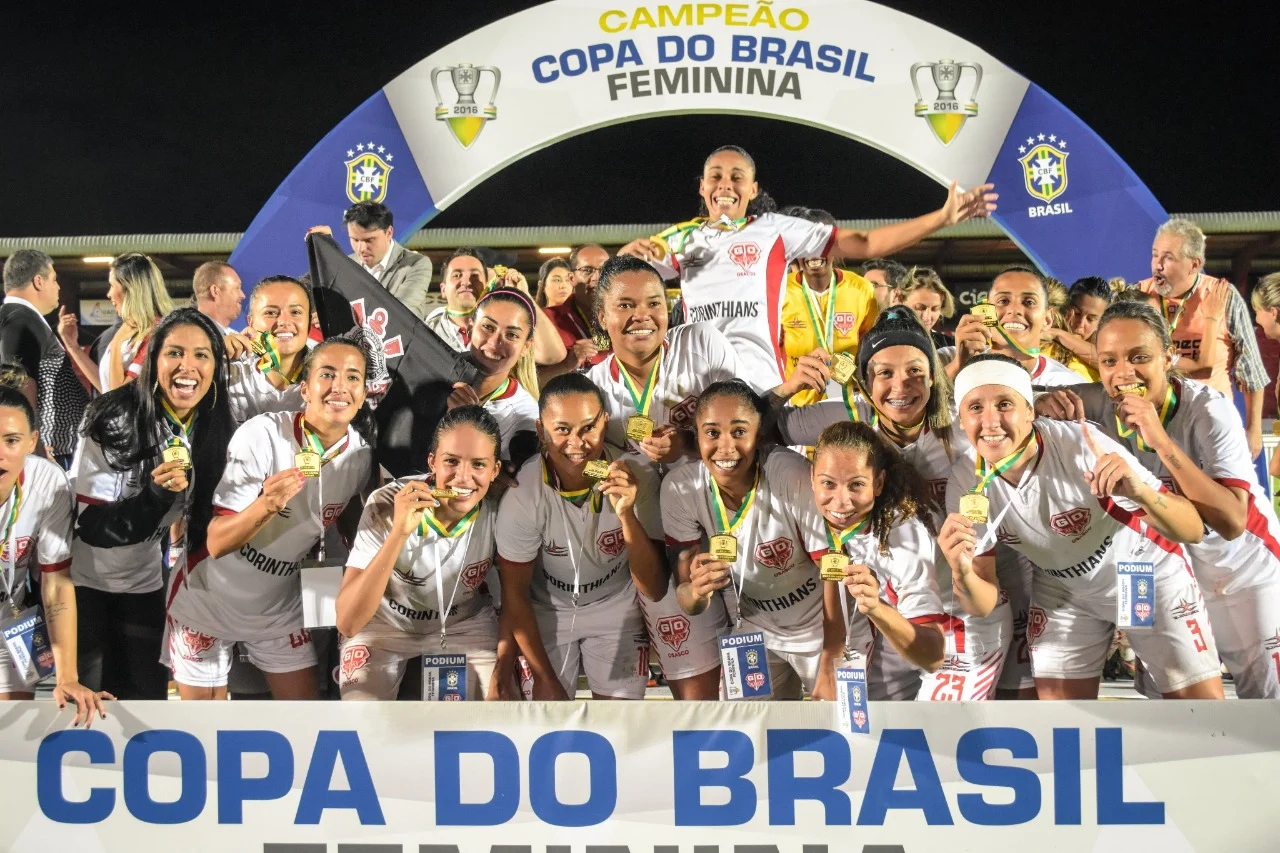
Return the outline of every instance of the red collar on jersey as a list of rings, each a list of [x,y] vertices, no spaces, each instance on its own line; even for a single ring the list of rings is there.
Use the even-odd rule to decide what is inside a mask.
[[[506,387],[500,394],[490,399],[488,402],[508,399],[514,396],[521,386],[517,380],[513,377],[509,377]]]

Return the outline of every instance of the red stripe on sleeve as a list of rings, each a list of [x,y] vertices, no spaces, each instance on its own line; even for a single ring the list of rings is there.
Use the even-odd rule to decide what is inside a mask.
[[[48,564],[40,563],[39,566],[40,573],[44,574],[53,573],[69,569],[72,562],[70,558],[56,563]]]

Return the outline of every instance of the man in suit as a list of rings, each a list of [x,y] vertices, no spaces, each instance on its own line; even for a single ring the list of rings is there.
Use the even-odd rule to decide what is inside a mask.
[[[343,219],[353,251],[349,257],[356,261],[417,316],[425,320],[428,307],[428,292],[433,267],[429,258],[407,249],[394,240],[393,214],[386,206],[375,202],[357,202],[344,213]],[[329,226],[314,226],[307,233],[333,234]]]

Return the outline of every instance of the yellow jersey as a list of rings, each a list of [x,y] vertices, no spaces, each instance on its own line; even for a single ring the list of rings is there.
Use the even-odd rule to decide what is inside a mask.
[[[860,337],[872,327],[879,312],[872,283],[856,273],[837,269],[833,273],[833,282],[824,293],[812,294],[804,284],[798,272],[793,271],[788,275],[783,304],[780,342],[786,357],[786,372],[789,377],[801,357],[824,345],[830,353],[846,352],[855,356]],[[821,401],[825,395],[806,389],[794,395],[790,402],[796,406],[808,405]],[[825,340],[829,330],[832,340]]]
[[[1088,382],[1096,382],[1100,381],[1100,374],[1093,368],[1078,358],[1074,354],[1070,354],[1068,359],[1064,362],[1065,366],[1082,377]]]

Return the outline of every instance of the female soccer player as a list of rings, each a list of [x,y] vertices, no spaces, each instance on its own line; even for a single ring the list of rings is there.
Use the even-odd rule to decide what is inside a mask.
[[[612,257],[602,268],[595,293],[599,322],[610,336],[612,354],[586,374],[603,392],[609,417],[607,440],[665,468],[696,458],[697,448],[691,422],[698,395],[712,383],[736,377],[736,360],[728,340],[710,324],[696,322],[669,330],[663,283],[653,267],[634,256]],[[675,599],[673,582],[666,596],[656,602],[642,596],[640,601],[663,673],[677,699],[716,699],[719,694],[719,658],[715,650],[715,628],[724,621],[723,608],[691,617],[684,613]]]
[[[288,276],[278,275],[264,278],[255,285],[249,296],[249,328],[247,333],[228,335],[229,374],[228,385],[232,415],[238,425],[263,412],[293,412],[302,408],[300,373],[308,351],[307,346],[313,308],[308,291],[298,280]]]
[[[824,584],[825,597],[834,599],[846,625],[851,621],[853,605],[876,629],[866,668],[869,699],[914,699],[920,690],[920,670],[936,671],[944,660],[945,641],[941,627],[946,621],[934,576],[938,560],[935,528],[923,479],[884,440],[874,428],[865,423],[840,422],[827,427],[818,439],[813,458],[812,485],[816,504],[825,521],[830,553],[843,557],[845,579],[840,584]],[[820,679],[832,679],[830,690],[834,691],[834,670],[820,674]]]
[[[187,554],[195,555],[202,549],[210,519],[214,487],[222,475],[233,425],[227,403],[226,370],[222,338],[214,322],[192,308],[174,310],[157,326],[138,380],[96,398],[88,409],[72,469],[72,483],[79,504],[71,570],[77,597],[80,677],[91,690],[106,690],[122,699],[165,699],[169,675],[155,661],[163,640],[165,604],[162,576],[162,545],[173,522],[188,513]]]
[[[1233,676],[1239,698],[1280,698],[1280,656],[1273,647],[1280,620],[1280,524],[1250,460],[1245,432],[1232,401],[1204,384],[1170,374],[1172,340],[1159,312],[1137,302],[1115,304],[1104,313],[1096,333],[1101,384],[1072,387],[1084,402],[1084,416],[1123,446],[1170,488],[1193,503],[1207,527],[1204,540],[1187,548],[1212,625],[1218,651]],[[1180,614],[1191,618],[1194,602],[1185,603]]]
[[[468,353],[481,374],[476,386],[457,383],[447,402],[450,408],[466,405],[481,405],[498,421],[502,439],[500,453],[502,460],[511,460],[510,444],[518,432],[533,432],[538,415],[537,397],[539,392],[536,368],[532,353],[536,314],[532,301],[522,292],[512,288],[499,288],[490,291],[480,299],[476,311]]]
[[[514,698],[514,690],[503,696],[493,676],[499,638],[496,614],[484,584],[494,558],[497,504],[484,499],[498,471],[499,428],[494,418],[479,406],[462,406],[449,411],[437,427],[427,458],[429,475],[400,479],[375,491],[366,503],[337,600],[337,624],[342,637],[341,698],[394,700],[410,660],[422,654],[466,654],[465,699]]]
[[[953,181],[946,203],[938,210],[918,218],[865,232],[843,229],[773,213],[772,200],[759,189],[754,160],[738,146],[724,146],[713,151],[705,161],[699,187],[703,215],[654,237],[634,240],[619,252],[637,255],[655,264],[665,279],[679,276],[689,321],[711,321],[737,347],[743,378],[759,393],[777,386],[784,378],[785,354],[781,348],[780,322],[787,267],[794,259],[835,255],[856,259],[890,255],[923,239],[938,229],[994,210],[996,196],[987,184],[962,193]]]
[[[206,552],[193,554],[189,569],[175,572],[170,582],[167,641],[162,660],[171,666],[182,699],[224,699],[234,645],[238,642],[253,664],[262,671],[275,699],[316,699],[315,652],[303,623],[299,563],[369,479],[372,469],[372,414],[365,405],[366,354],[361,348],[343,339],[331,339],[315,347],[305,360],[301,377],[304,411],[261,414],[242,425],[231,439],[226,467],[212,500],[217,514],[209,526]]]
[[[812,499],[808,461],[787,449],[762,447],[761,424],[767,405],[741,380],[714,383],[700,396],[695,416],[701,464],[682,465],[668,474],[662,485],[662,512],[670,562],[676,565],[680,582],[676,591],[680,605],[690,615],[702,614],[723,596],[729,619],[716,627],[715,636],[743,630],[764,631],[773,698],[799,699],[802,688],[815,698],[833,699],[834,684],[818,677],[841,659],[847,643],[864,650],[869,639],[865,621],[859,617],[850,641],[838,607],[825,607],[818,567],[811,555],[826,550],[824,523]],[[733,560],[717,558],[703,543],[722,535],[732,536]]]
[[[121,326],[110,342],[99,366],[98,389],[104,393],[138,376],[145,353],[145,348],[158,322],[174,309],[162,276],[154,261],[144,254],[133,252],[117,256],[110,264],[108,298],[122,320]]]
[[[38,661],[43,651],[51,656],[55,671],[54,699],[60,709],[70,702],[77,708],[73,724],[90,726],[94,715],[105,718],[102,700],[115,698],[109,693],[94,691],[79,683],[77,666],[76,595],[70,576],[72,526],[74,498],[62,468],[35,453],[40,441],[33,408],[18,387],[0,383],[0,495],[5,496],[0,515],[4,520],[0,559],[0,621],[6,622],[33,612],[23,606],[30,572],[39,571],[42,610],[51,649],[32,648]],[[35,698],[33,687],[17,670],[5,645],[0,643],[0,701]]]
[[[961,424],[977,453],[974,468],[958,461],[948,488],[948,516],[938,542],[954,572],[965,578],[972,572],[990,583],[995,577],[993,542],[997,534],[1037,567],[1028,630],[1036,686],[1040,699],[1091,699],[1097,696],[1104,660],[1120,616],[1154,620],[1150,627],[1126,630],[1132,646],[1148,667],[1158,690],[1167,698],[1223,698],[1218,660],[1211,633],[1193,614],[1202,606],[1199,590],[1179,542],[1199,542],[1204,528],[1192,503],[1169,492],[1122,447],[1087,424],[1034,419],[1031,380],[1019,362],[1000,354],[977,355],[960,371],[956,384]],[[959,597],[975,616],[990,612],[994,596]],[[1147,599],[1141,608],[1133,598],[1125,614],[1119,614],[1122,581],[1134,595]],[[1140,577],[1121,575],[1121,564],[1145,572]]]
[[[500,505],[498,551],[503,593],[501,618],[504,632],[512,634],[532,673],[533,699],[569,699],[575,695],[579,672],[584,672],[594,698],[643,699],[649,675],[647,638],[635,591],[657,602],[665,595],[669,583],[662,557],[657,473],[637,459],[625,461],[603,441],[609,419],[600,390],[581,374],[563,374],[548,383],[539,400],[538,431],[543,453],[530,459],[519,471],[519,485],[505,492]],[[507,672],[507,661],[499,660],[499,672]]]

